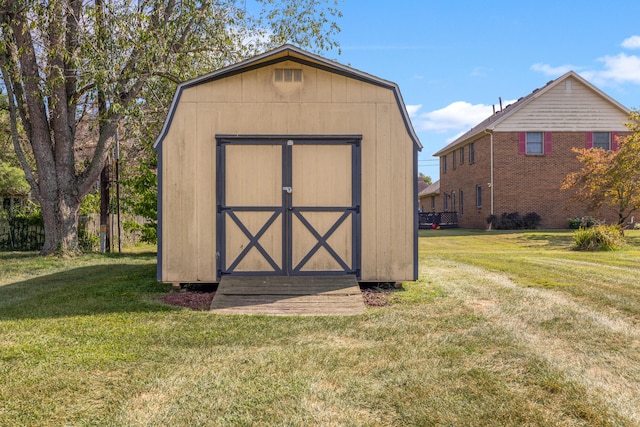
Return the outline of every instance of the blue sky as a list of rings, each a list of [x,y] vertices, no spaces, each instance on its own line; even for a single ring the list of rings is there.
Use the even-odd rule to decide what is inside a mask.
[[[583,0],[492,1],[430,0],[415,1],[345,0],[339,6],[344,16],[338,21],[342,31],[337,37],[343,53],[331,52],[326,56],[343,64],[394,82],[399,85],[416,131],[424,147],[419,156],[419,171],[437,180],[439,174],[437,161],[431,155],[459,135],[491,114],[493,105],[501,96],[504,105],[530,92],[572,69],[628,108],[640,108],[640,2],[616,0],[603,1]]]

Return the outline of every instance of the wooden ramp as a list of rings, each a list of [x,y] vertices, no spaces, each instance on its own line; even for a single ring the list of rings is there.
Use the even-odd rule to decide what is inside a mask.
[[[220,314],[254,314],[308,316],[348,315],[365,313],[365,308],[361,292],[355,276],[351,275],[339,276],[320,277],[286,276],[223,276],[211,304],[211,311]]]

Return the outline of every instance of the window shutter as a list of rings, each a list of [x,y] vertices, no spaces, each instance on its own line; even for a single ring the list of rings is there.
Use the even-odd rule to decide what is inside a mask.
[[[613,151],[617,151],[618,149],[618,139],[617,141],[618,136],[618,132],[611,132],[611,150]]]
[[[518,154],[522,154],[520,155],[526,154],[526,133],[524,132],[519,132],[518,135]]]
[[[585,148],[588,149],[593,148],[593,133],[591,132],[586,132]]]
[[[552,132],[545,132],[544,135],[544,154],[549,156],[552,152]]]

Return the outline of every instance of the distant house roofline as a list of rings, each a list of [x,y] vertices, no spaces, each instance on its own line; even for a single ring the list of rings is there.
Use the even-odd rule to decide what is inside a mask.
[[[603,98],[628,115],[630,110],[589,82],[574,71],[570,71],[556,79],[548,82],[544,87],[538,88],[529,94],[519,99],[513,104],[508,105],[501,111],[497,112],[478,124],[449,144],[432,155],[438,157],[446,154],[459,146],[471,140],[475,139],[486,131],[492,131],[499,124],[534,100],[538,98],[568,78],[573,77],[595,92]]]
[[[419,191],[418,197],[420,198],[430,196],[435,196],[440,194],[440,181],[438,180],[433,183],[420,192]]]

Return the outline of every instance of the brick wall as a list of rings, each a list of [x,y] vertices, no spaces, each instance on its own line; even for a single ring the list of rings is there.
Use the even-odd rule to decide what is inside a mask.
[[[447,171],[444,173],[441,159],[440,184],[440,205],[438,209],[444,211],[444,194],[452,195],[455,191],[455,208],[458,212],[459,226],[463,228],[477,228],[481,229],[486,227],[486,218],[490,213],[490,193],[488,185],[490,181],[490,139],[488,134],[474,141],[475,158],[471,163],[470,144],[464,145],[464,163],[460,163],[459,147],[456,157],[455,169],[452,163],[453,157],[450,152],[447,156]],[[476,207],[476,186],[480,186],[482,190],[482,207]],[[463,207],[460,209],[460,193],[461,189],[463,193]],[[453,207],[450,202],[449,211]]]
[[[518,132],[495,132],[494,137],[494,213],[498,216],[505,212],[518,212],[523,215],[529,212],[537,212],[542,218],[541,228],[568,228],[567,217],[590,215],[583,207],[570,201],[572,191],[560,190],[561,182],[568,173],[579,169],[579,164],[575,153],[571,151],[572,147],[585,148],[585,132],[553,132],[551,152],[544,155],[528,155],[518,154]],[[459,216],[459,226],[465,228],[487,228],[486,219],[491,212],[490,165],[490,135],[485,135],[474,142],[475,148],[475,163],[469,164],[469,146],[465,145],[465,164],[458,164],[453,169],[451,152],[447,154],[448,167],[445,174],[441,167],[440,190],[442,200],[445,193],[451,195],[454,190],[456,199],[462,189],[464,196],[464,213]],[[476,208],[476,186],[482,187],[482,207]],[[598,216],[610,222],[616,220],[616,215]],[[460,212],[458,200],[455,208]]]

